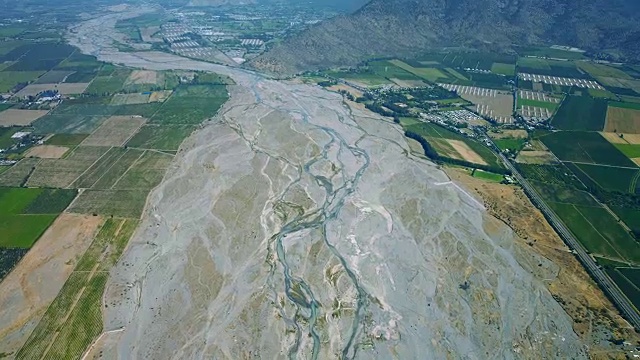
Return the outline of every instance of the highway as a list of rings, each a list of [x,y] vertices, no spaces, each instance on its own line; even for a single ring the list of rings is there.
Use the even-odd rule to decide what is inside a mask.
[[[546,204],[542,198],[538,193],[518,171],[512,163],[502,153],[497,152],[507,168],[512,171],[514,177],[521,185],[525,192],[535,205],[541,210],[548,220],[565,242],[574,252],[590,274],[609,298],[620,311],[624,318],[638,331],[640,331],[640,316],[635,308],[622,292],[589,254],[587,251],[550,207]]]

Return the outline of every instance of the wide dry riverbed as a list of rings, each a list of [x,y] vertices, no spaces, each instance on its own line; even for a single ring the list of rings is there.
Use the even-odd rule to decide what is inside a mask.
[[[104,61],[153,70],[179,69],[213,71],[231,76],[238,85],[230,86],[231,98],[217,116],[185,142],[163,182],[151,193],[144,218],[121,261],[112,273],[105,295],[105,332],[91,350],[108,358],[132,359],[239,358],[448,358],[583,358],[585,349],[573,331],[570,319],[541,282],[556,275],[555,265],[522,249],[511,230],[487,214],[482,205],[454,183],[435,165],[412,156],[399,126],[376,115],[345,105],[340,96],[314,86],[275,81],[247,71],[195,61],[161,53],[120,53],[110,45],[116,19],[135,16],[136,12],[109,14],[83,23],[71,30],[69,42]]]

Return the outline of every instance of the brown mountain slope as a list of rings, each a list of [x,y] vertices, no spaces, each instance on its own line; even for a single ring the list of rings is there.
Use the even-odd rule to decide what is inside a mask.
[[[605,51],[619,59],[638,59],[640,52],[640,5],[635,0],[498,0],[374,0],[352,15],[336,17],[289,38],[248,65],[263,70],[289,73],[341,65],[353,65],[368,58],[379,56],[412,55],[428,49],[446,46],[476,46],[496,48],[506,48],[514,44],[544,44],[557,43],[576,46],[597,52]]]

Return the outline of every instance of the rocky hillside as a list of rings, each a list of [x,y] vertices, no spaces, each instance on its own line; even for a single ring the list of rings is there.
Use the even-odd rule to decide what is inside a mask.
[[[263,70],[288,73],[341,65],[353,65],[368,58],[380,56],[411,55],[426,50],[446,46],[468,46],[505,49],[514,44],[559,44],[577,46],[593,52],[606,53],[618,59],[640,59],[640,3],[634,0],[396,0],[373,0],[352,15],[342,16],[324,22],[288,39],[262,56],[252,61],[249,65]]]

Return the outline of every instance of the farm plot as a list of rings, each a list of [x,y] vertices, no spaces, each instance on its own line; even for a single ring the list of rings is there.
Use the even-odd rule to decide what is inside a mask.
[[[558,131],[542,136],[540,139],[560,160],[581,163],[608,165],[622,167],[636,167],[635,164],[598,133],[594,132],[566,131]]]
[[[64,146],[75,146],[80,144],[88,135],[86,134],[55,134],[46,140],[45,144],[49,145]]]
[[[116,94],[113,96],[111,104],[114,105],[124,105],[141,104],[145,104],[149,102],[150,98],[150,94],[136,93],[129,94]]]
[[[515,74],[515,64],[493,63],[491,70],[493,73],[508,76],[514,76]]]
[[[607,273],[625,295],[632,303],[636,309],[640,309],[640,290],[638,287],[640,283],[637,278],[637,274],[640,269],[626,268],[614,268],[605,270]],[[626,273],[629,277],[625,276]]]
[[[128,170],[121,176],[113,186],[114,189],[127,190],[134,190],[143,189],[150,190],[159,184],[164,176],[166,170],[173,159],[173,155],[163,153],[154,151],[146,151],[142,156],[138,158],[136,162],[132,164]]]
[[[17,62],[6,70],[17,71],[50,70],[74,52],[74,48],[72,46],[64,44],[46,43],[33,43],[31,44],[23,45],[23,48],[28,48],[28,56],[21,57]]]
[[[32,157],[44,159],[58,159],[62,157],[70,149],[62,146],[48,145],[40,145],[31,148],[25,153],[24,157]]]
[[[553,209],[579,240],[591,253],[624,262],[640,263],[640,246],[622,227],[618,225],[615,219],[608,211],[603,208],[597,207],[586,207],[567,204],[549,203]]]
[[[627,108],[612,106],[611,103],[608,107],[604,131],[609,132],[640,134],[640,109]]]
[[[0,93],[5,93],[9,92],[15,88],[20,84],[25,84],[31,82],[35,80],[45,72],[43,71],[8,71],[6,69],[0,72]]]
[[[2,236],[0,240],[0,248],[30,248],[55,219],[60,212],[64,210],[75,196],[75,192],[61,194],[53,193],[49,190],[18,188],[2,188],[0,192],[0,232]]]
[[[81,94],[85,91],[89,83],[71,83],[49,84],[39,83],[41,84],[33,84],[29,85],[18,92],[15,96],[20,97],[34,96],[44,91],[51,90],[58,91],[61,95]]]
[[[406,130],[422,136],[430,142],[434,142],[435,146],[440,145],[440,150],[443,151],[442,156],[471,162],[475,161],[479,161],[477,164],[481,165],[486,164],[494,168],[502,169],[502,164],[495,154],[490,149],[479,143],[463,136],[450,131],[442,127],[429,123],[421,123],[423,122],[407,126]],[[453,144],[450,140],[454,140]],[[464,145],[459,144],[464,143]]]
[[[68,186],[75,188],[90,188],[99,180],[103,177],[108,175],[110,169],[127,151],[126,149],[114,147],[109,149],[106,153],[88,167],[82,174],[77,177],[73,183]]]
[[[137,225],[137,221],[129,219],[109,219],[104,224],[90,246],[80,260],[62,288],[20,350],[16,353],[16,359],[52,358],[53,359],[80,358],[90,345],[99,335],[103,329],[102,316],[102,297],[109,272],[124,250]]]
[[[107,76],[98,76],[91,82],[89,86],[86,90],[86,93],[91,94],[99,95],[110,94],[114,94],[120,92],[124,87],[125,82],[126,82],[131,72],[130,70],[122,69],[117,69]]]
[[[43,159],[36,167],[28,181],[27,185],[31,187],[42,187],[65,188],[70,185],[106,153],[110,149],[105,147],[86,147],[78,146],[68,156],[62,159]]]
[[[553,118],[551,124],[556,127],[563,130],[574,130],[597,131],[601,131],[604,127],[607,114],[607,104],[606,100],[600,99],[594,99],[588,96],[568,96],[564,101]]]
[[[46,115],[49,112],[45,110],[32,110],[12,109],[8,109],[0,112],[0,126],[27,126],[29,125],[38,119]]]
[[[398,60],[392,60],[388,62],[407,72],[408,73],[431,82],[435,82],[442,78],[447,78],[449,77],[436,68],[420,68],[414,67],[402,61]],[[391,77],[402,78],[399,76],[393,76]]]
[[[105,121],[90,135],[83,141],[81,145],[88,146],[121,146],[147,121],[144,118],[131,116],[114,116]]]
[[[174,151],[178,149],[183,140],[191,134],[195,130],[195,126],[191,125],[145,125],[130,139],[126,146],[131,147],[145,149],[152,149],[170,151]]]
[[[34,84],[53,84],[62,83],[68,76],[72,75],[75,71],[65,70],[51,70],[40,77]]]
[[[150,94],[148,102],[163,102],[169,98],[173,92],[173,90],[164,90],[160,91],[155,91]]]
[[[535,74],[525,73],[519,73],[518,75],[522,80],[537,83],[570,87],[575,86],[580,88],[604,90],[604,88],[595,81],[591,80],[553,76]]]
[[[612,191],[617,191],[625,193],[634,193],[637,186],[638,177],[640,177],[640,169],[624,168],[605,166],[582,164],[575,164],[575,167],[571,167],[578,177],[582,179],[586,176],[589,181],[593,182],[604,189]]]
[[[139,218],[143,211],[149,190],[99,190],[87,189],[80,194],[68,210],[67,212],[85,214],[97,214],[107,216],[111,216],[133,218]]]
[[[215,115],[218,110],[228,98],[228,94],[225,85],[194,85],[190,86],[182,86],[177,89],[169,99],[165,101],[157,112],[149,120],[150,123],[167,125],[165,124],[198,124]]]
[[[92,132],[106,119],[119,109],[119,107],[109,105],[103,102],[109,102],[111,98],[90,98],[88,99],[68,100],[64,102],[46,116],[40,119],[33,124],[37,133],[45,134],[54,133],[69,133],[88,134]]]
[[[0,186],[23,186],[41,160],[36,158],[24,158],[16,164],[9,169],[0,174]]]
[[[513,111],[513,97],[510,93],[498,90],[458,85],[448,84],[438,84],[448,90],[456,92],[462,98],[475,104],[475,111],[481,115],[492,119],[500,123],[513,123],[512,115]]]

